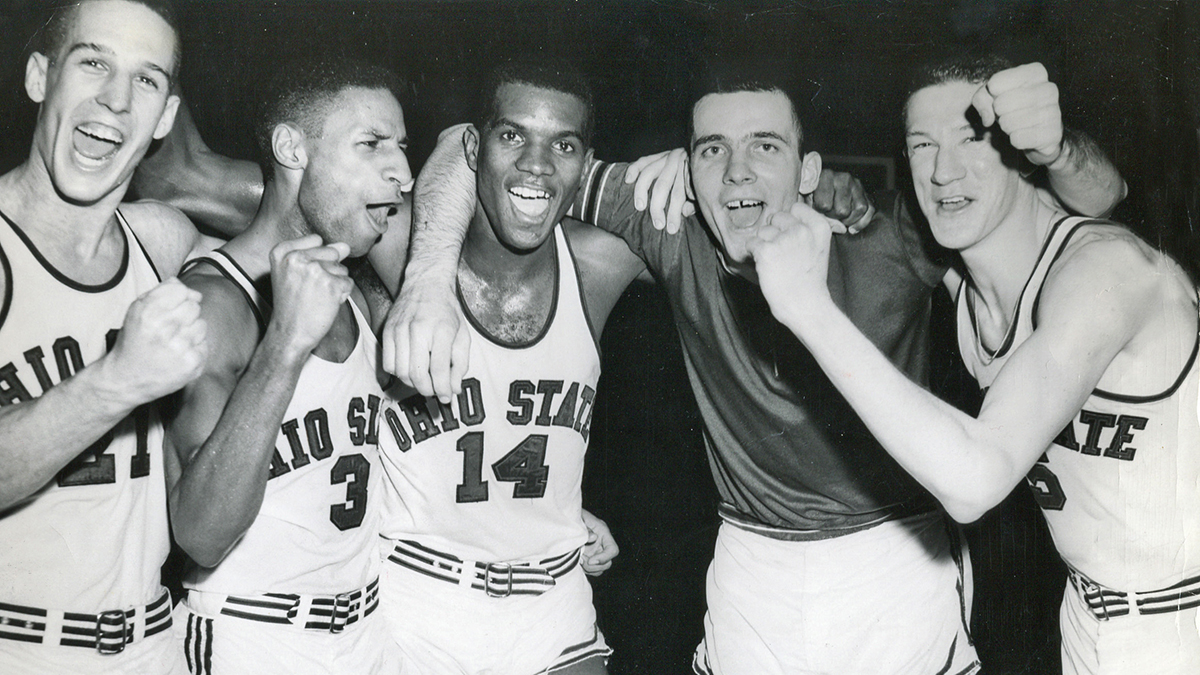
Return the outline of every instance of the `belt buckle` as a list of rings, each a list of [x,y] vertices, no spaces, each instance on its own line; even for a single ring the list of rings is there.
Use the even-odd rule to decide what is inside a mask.
[[[1084,601],[1087,605],[1087,598],[1090,593],[1095,595],[1100,610],[1091,609],[1091,613],[1099,620],[1106,621],[1111,618],[1108,609],[1108,601],[1099,585],[1087,578],[1081,575],[1078,577],[1081,589],[1084,595]]]
[[[485,567],[484,584],[484,590],[489,597],[498,598],[509,597],[512,593],[513,584],[512,567],[512,563],[487,563]],[[496,579],[503,584],[502,588],[493,591],[492,580]]]
[[[96,624],[96,649],[98,653],[106,655],[117,654],[122,652],[129,638],[129,627],[126,615],[123,610],[108,610],[97,615]],[[119,637],[119,642],[115,644],[105,644],[105,638],[113,639]],[[119,635],[114,629],[119,623]]]
[[[349,622],[349,617],[351,612],[354,608],[353,602],[356,591],[337,594],[334,599],[334,604],[330,620],[330,633],[342,633]]]

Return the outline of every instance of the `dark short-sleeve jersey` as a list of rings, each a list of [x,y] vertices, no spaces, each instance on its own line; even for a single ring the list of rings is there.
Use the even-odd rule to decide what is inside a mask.
[[[932,497],[889,457],[796,337],[774,319],[758,285],[727,271],[709,232],[696,218],[688,218],[677,236],[654,229],[648,216],[633,209],[633,186],[624,184],[625,165],[595,164],[588,172],[573,214],[621,236],[643,260],[669,297],[691,384],[705,424],[704,433],[710,464],[721,498],[744,519],[769,526],[833,534],[936,508]],[[925,385],[928,375],[931,292],[946,271],[926,256],[921,237],[897,194],[881,194],[876,202],[879,214],[868,229],[854,236],[835,236],[830,257],[829,286],[832,297],[858,328],[913,380]]]

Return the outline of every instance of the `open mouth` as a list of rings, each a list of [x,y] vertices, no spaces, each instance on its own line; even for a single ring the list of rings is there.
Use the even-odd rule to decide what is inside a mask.
[[[382,202],[367,205],[367,211],[370,217],[375,224],[378,231],[382,233],[388,229],[388,219],[397,214],[400,204],[396,202]]]
[[[940,211],[951,213],[961,211],[971,204],[973,200],[962,196],[954,196],[937,200],[937,206]]]
[[[748,228],[757,223],[763,212],[765,205],[764,201],[747,199],[729,201],[724,205],[730,221],[735,228],[741,229]]]
[[[541,218],[550,208],[551,194],[543,189],[525,186],[515,186],[508,189],[510,200],[516,210],[523,215],[530,218]]]
[[[76,127],[73,134],[73,147],[78,154],[87,159],[99,162],[109,159],[120,149],[124,140],[120,132],[106,125],[90,122]]]

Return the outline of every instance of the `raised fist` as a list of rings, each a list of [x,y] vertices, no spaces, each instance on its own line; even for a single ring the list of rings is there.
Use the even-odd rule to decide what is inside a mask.
[[[1039,63],[1030,63],[1001,71],[992,76],[973,96],[972,105],[978,112],[985,128],[997,123],[1008,136],[1010,143],[1015,149],[1022,151],[1031,162],[1038,165],[1052,164],[1062,154],[1063,128],[1057,85],[1049,81],[1046,69]]]
[[[286,343],[299,354],[308,354],[329,331],[342,305],[350,296],[353,286],[346,267],[339,263],[349,254],[349,246],[339,241],[325,246],[316,234],[278,244],[271,252],[271,278],[274,303],[270,325]]]

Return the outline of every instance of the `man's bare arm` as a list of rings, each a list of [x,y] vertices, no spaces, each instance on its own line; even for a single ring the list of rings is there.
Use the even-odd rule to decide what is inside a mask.
[[[227,237],[235,235],[245,229],[257,211],[263,192],[263,179],[260,167],[254,162],[233,159],[213,152],[202,139],[186,103],[181,102],[173,128],[139,164],[131,184],[131,191],[138,199],[152,199],[174,206],[194,220]]]
[[[0,511],[22,500],[52,480],[55,474],[137,408],[179,389],[199,375],[206,350],[206,326],[199,318],[199,295],[173,279],[156,287],[131,304],[114,348],[105,356],[33,400],[22,401],[0,408],[0,462],[6,468],[0,474]]]
[[[208,568],[220,562],[258,516],[265,490],[269,466],[281,423],[304,364],[312,350],[328,330],[353,286],[340,262],[348,250],[343,243],[323,247],[318,236],[313,235],[279,245],[272,253],[273,314],[261,341],[257,341],[258,328],[239,291],[217,276],[194,273],[186,281],[205,293],[202,311],[214,330],[213,348],[203,375],[183,391],[178,413],[168,427],[168,450],[174,452],[175,462],[168,466],[169,504],[175,539],[195,562]]]
[[[455,296],[456,273],[463,242],[476,205],[475,174],[466,162],[463,136],[468,125],[450,127],[440,135],[439,142],[417,178],[413,199],[411,252],[404,273],[404,283],[385,323],[381,336],[383,369],[393,374],[425,396],[435,395],[445,403],[457,393],[466,370],[469,341],[468,333],[459,325]]]
[[[1154,307],[1163,307],[1163,283],[1148,259],[1126,243],[1091,243],[1059,261],[1042,294],[1037,331],[1015,351],[989,389],[978,418],[964,414],[909,380],[884,357],[834,305],[825,286],[829,228],[810,210],[795,217],[777,219],[778,227],[766,232],[753,249],[761,286],[776,317],[799,337],[888,452],[940,500],[952,517],[965,523],[976,519],[1006,496],[1081,407],[1114,358],[1154,319]]]
[[[1065,128],[1061,154],[1055,161],[1047,166],[1047,173],[1051,189],[1064,205],[1078,214],[1099,217],[1108,216],[1127,195],[1127,186],[1116,167],[1094,141],[1084,133]]]
[[[1066,207],[1082,215],[1098,217],[1107,215],[1125,198],[1127,188],[1117,169],[1094,142],[1080,131],[1064,130],[1057,86],[1049,81],[1046,69],[1039,63],[1031,63],[1004,70],[994,75],[978,90],[972,100],[972,105],[979,113],[984,126],[1000,125],[1014,148],[1022,152],[1032,164],[1046,167],[1049,186],[1055,195]]]

